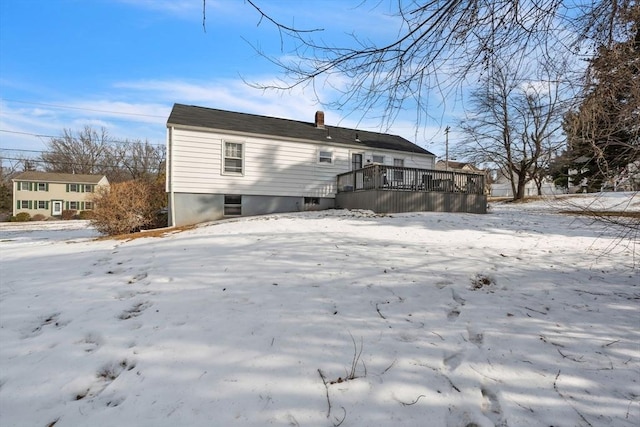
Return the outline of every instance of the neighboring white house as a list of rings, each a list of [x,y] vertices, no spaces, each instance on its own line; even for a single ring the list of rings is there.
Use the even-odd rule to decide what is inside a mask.
[[[191,224],[228,217],[333,208],[335,203],[337,175],[374,163],[402,167],[435,169],[435,155],[399,136],[325,125],[323,112],[317,111],[313,122],[304,122],[179,104],[175,104],[167,121],[167,191],[169,195],[169,224],[176,226]]]
[[[104,175],[94,175],[59,173],[52,173],[33,171],[26,171],[13,178],[13,216],[23,211],[33,216],[39,214],[49,217],[61,217],[63,210],[84,211],[93,209],[89,196],[94,192],[97,186],[108,186],[109,182]]]
[[[491,197],[514,197],[511,181],[509,178],[498,172],[497,176],[494,181],[490,184],[491,189],[490,193]],[[555,186],[551,179],[546,179],[542,182],[541,189],[542,195],[552,195],[562,193],[563,191]],[[527,197],[538,195],[538,189],[534,180],[530,180],[525,185],[524,192],[524,196]],[[517,177],[513,177],[516,179],[515,185],[517,189]]]

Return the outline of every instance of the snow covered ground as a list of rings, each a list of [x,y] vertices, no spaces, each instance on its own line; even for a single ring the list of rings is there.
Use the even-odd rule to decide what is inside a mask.
[[[567,203],[541,201],[523,204],[494,204],[487,215],[415,213],[381,216],[366,212],[331,211],[264,216],[212,223],[187,231],[130,240],[93,240],[97,233],[82,222],[0,224],[0,426],[269,426],[640,426],[640,274],[638,270],[638,242],[621,239],[619,229],[578,216],[557,214]],[[594,200],[592,196],[572,197],[571,204],[640,211],[640,196],[614,194]]]

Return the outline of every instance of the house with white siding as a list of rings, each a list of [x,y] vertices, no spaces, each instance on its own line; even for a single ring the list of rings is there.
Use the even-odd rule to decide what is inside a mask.
[[[175,104],[167,122],[167,159],[166,188],[169,195],[169,225],[177,226],[237,216],[324,209],[336,207],[337,176],[346,172],[367,169],[368,165],[395,167],[402,170],[435,169],[435,155],[400,136],[326,125],[323,111],[316,112],[313,121],[306,122],[179,104]],[[396,171],[395,176],[406,177],[408,173]]]
[[[13,215],[23,212],[29,213],[31,217],[39,214],[45,217],[61,217],[64,210],[78,212],[92,210],[93,204],[90,197],[99,186],[108,186],[109,182],[105,176],[101,175],[74,174],[64,173],[52,173],[36,171],[25,171],[12,179],[13,185]]]

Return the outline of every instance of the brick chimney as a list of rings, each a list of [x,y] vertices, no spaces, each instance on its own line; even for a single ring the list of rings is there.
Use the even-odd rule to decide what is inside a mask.
[[[324,112],[322,111],[317,111],[315,114],[315,126],[318,128],[323,129],[325,128],[324,121]]]

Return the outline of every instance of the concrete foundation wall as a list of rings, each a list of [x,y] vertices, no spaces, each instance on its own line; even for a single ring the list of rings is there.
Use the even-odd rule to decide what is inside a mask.
[[[224,214],[224,194],[209,194],[175,193],[174,198],[175,207],[169,210],[169,223],[178,226],[195,224],[227,218]],[[267,196],[242,195],[242,216],[251,216],[278,213],[320,210],[333,208],[335,203],[333,198],[313,198],[313,203],[304,204],[305,197]],[[170,217],[173,213],[175,218]]]

